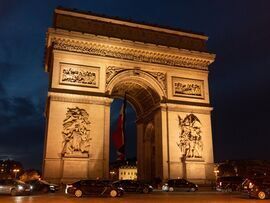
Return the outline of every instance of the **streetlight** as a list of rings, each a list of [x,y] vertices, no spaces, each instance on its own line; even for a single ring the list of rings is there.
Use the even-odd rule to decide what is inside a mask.
[[[21,170],[19,169],[13,169],[13,171],[15,174],[15,180],[17,176],[17,173]]]

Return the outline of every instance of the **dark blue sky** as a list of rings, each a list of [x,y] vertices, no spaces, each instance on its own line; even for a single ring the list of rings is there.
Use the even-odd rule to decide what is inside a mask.
[[[180,28],[204,33],[209,36],[208,46],[209,51],[217,54],[216,61],[210,68],[210,92],[211,102],[215,109],[212,116],[215,160],[250,158],[255,159],[270,159],[270,130],[269,126],[270,120],[270,85],[269,81],[270,71],[270,0],[224,0],[217,1],[205,0],[199,1],[191,0],[187,1],[175,0],[150,0],[146,1],[136,0],[125,1],[121,0],[88,1],[70,0],[55,1],[17,0],[0,0],[0,7],[0,141],[0,159],[11,158],[22,162],[26,168],[34,167],[41,168],[44,136],[44,122],[43,114],[47,91],[48,81],[48,75],[44,72],[43,63],[46,29],[52,25],[54,7],[60,6],[103,14],[110,16],[117,16],[122,18]]]

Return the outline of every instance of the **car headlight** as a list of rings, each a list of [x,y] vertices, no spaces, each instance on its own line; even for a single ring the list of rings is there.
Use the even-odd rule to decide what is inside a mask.
[[[25,188],[23,186],[19,185],[18,186],[18,190],[23,190]]]
[[[52,189],[56,188],[52,185],[48,186]]]
[[[198,185],[196,183],[195,187],[198,188]]]
[[[154,188],[150,185],[149,188],[152,189]]]
[[[33,190],[33,186],[31,184],[30,186],[30,190]]]
[[[254,186],[254,184],[250,182],[249,185],[249,189],[252,189]]]

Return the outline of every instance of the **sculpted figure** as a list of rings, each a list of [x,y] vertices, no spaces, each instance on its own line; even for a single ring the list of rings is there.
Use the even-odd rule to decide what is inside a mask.
[[[89,116],[87,112],[83,109],[77,107],[75,108],[68,108],[68,110],[66,114],[66,118],[63,122],[63,128],[64,128],[62,132],[64,140],[63,142],[64,144],[62,152],[63,157],[64,156],[73,155],[75,152],[78,156],[78,154],[89,153],[90,139],[91,141],[90,134],[90,130],[89,128],[90,122],[88,119]]]
[[[180,149],[180,150],[184,157],[197,158],[201,158],[202,154],[203,146],[201,138],[201,124],[198,118],[193,114],[189,114],[183,119],[179,116],[178,115],[180,131],[179,136],[179,143],[177,143],[177,144]]]

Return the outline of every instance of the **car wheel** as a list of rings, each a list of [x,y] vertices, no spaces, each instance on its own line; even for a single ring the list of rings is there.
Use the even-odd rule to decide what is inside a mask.
[[[113,189],[113,190],[110,191],[110,196],[112,197],[116,197],[118,195],[117,191]]]
[[[258,194],[258,198],[262,200],[265,199],[266,195],[265,192],[261,191],[259,191]]]
[[[14,196],[18,195],[17,194],[17,193],[16,189],[12,189],[11,191],[11,195]]]
[[[232,192],[233,191],[232,188],[228,188],[227,187],[226,192]]]
[[[82,193],[83,194],[81,190],[79,190],[79,189],[75,191],[75,196],[78,197],[82,197]]]
[[[196,189],[192,187],[191,189],[190,187],[190,192],[195,192],[196,190]]]
[[[147,187],[143,188],[143,191],[141,191],[145,194],[149,193],[149,188],[145,188]]]
[[[175,191],[174,190],[174,188],[173,187],[169,187],[168,191],[171,192]]]

